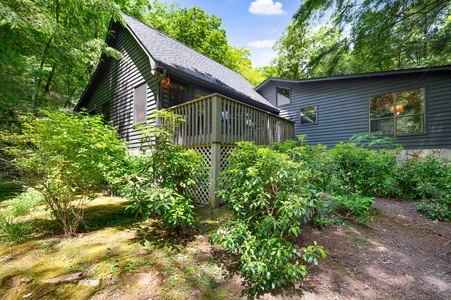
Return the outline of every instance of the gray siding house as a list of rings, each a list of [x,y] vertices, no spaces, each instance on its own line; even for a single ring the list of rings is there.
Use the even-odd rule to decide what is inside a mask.
[[[340,142],[348,141],[351,136],[358,133],[374,133],[387,136],[395,136],[398,142],[406,149],[430,150],[435,149],[451,149],[451,65],[437,67],[410,69],[394,71],[301,80],[271,78],[259,85],[256,89],[263,97],[280,110],[280,115],[295,122],[295,135],[307,134],[308,144],[316,144],[320,143],[331,147]]]
[[[293,122],[280,117],[278,109],[254,90],[253,86],[239,74],[128,15],[123,13],[124,23],[110,22],[109,31],[113,33],[105,42],[122,54],[122,59],[103,57],[88,85],[75,108],[75,111],[86,110],[91,114],[101,114],[115,126],[122,137],[129,142],[129,147],[132,152],[139,153],[141,144],[140,131],[136,129],[136,125],[150,121],[146,118],[157,109],[167,108],[183,116],[186,122],[182,123],[174,140],[182,146],[192,148],[202,153],[210,167],[210,189],[197,189],[193,192],[199,202],[216,206],[219,202],[214,192],[218,175],[225,166],[225,158],[235,142],[244,140],[253,141],[258,144],[265,144],[271,142],[282,142],[287,139],[293,139]]]

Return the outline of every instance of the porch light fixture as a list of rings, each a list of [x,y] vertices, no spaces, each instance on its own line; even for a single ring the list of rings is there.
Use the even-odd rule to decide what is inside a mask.
[[[396,113],[399,114],[404,111],[404,106],[402,105],[396,105],[396,109]],[[395,110],[395,107],[393,106],[391,106],[390,109],[390,113],[392,113],[393,114]]]

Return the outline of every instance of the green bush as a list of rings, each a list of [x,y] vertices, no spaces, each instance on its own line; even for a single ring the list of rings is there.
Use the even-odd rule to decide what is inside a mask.
[[[303,162],[291,160],[302,155],[303,147],[287,147],[282,152],[289,149],[290,154],[277,152],[277,146],[271,145],[271,149],[257,146],[248,142],[240,142],[230,154],[228,168],[221,173],[219,185],[218,195],[226,200],[236,219],[227,223],[219,228],[211,238],[212,243],[217,242],[229,251],[240,255],[242,272],[244,276],[252,294],[262,293],[279,286],[296,283],[303,279],[307,272],[307,267],[300,263],[303,254],[293,246],[288,238],[298,237],[303,223],[309,221],[317,208],[319,200],[319,195],[314,189],[312,183],[312,175],[308,169],[303,168]],[[315,250],[325,255],[324,251],[318,246]]]
[[[121,195],[130,198],[134,202],[127,208],[137,217],[147,218],[153,216],[157,217],[172,231],[179,235],[184,233],[189,228],[194,226],[195,213],[193,207],[194,200],[192,193],[194,189],[205,187],[208,182],[208,171],[202,154],[191,149],[189,150],[173,144],[174,129],[183,119],[171,112],[160,110],[150,116],[151,121],[140,127],[142,134],[142,156],[129,156],[127,174],[124,175],[121,190]],[[161,122],[162,126],[156,126],[157,119]]]
[[[451,165],[445,163],[433,158],[413,160],[406,160],[400,168],[398,179],[399,198],[419,199],[420,203],[418,207],[421,212],[425,213],[426,217],[437,220],[446,221],[451,221]]]
[[[366,197],[355,195],[328,195],[323,197],[324,199],[319,207],[317,215],[314,218],[314,223],[321,227],[329,225],[331,223],[340,223],[345,220],[356,220],[364,222],[367,221],[374,211],[371,206],[374,201],[374,197]]]
[[[86,205],[93,196],[95,191],[106,181],[110,180],[116,169],[121,163],[127,150],[126,144],[120,139],[115,128],[109,125],[105,125],[102,116],[90,116],[86,113],[70,114],[42,111],[42,117],[27,117],[23,126],[22,134],[15,136],[14,146],[9,147],[8,152],[16,157],[16,167],[23,172],[23,178],[26,184],[34,188],[42,194],[47,205],[64,231],[65,235],[75,235],[80,225],[84,226],[83,216]]]
[[[341,195],[352,194],[357,194],[365,196],[378,196],[385,197],[392,196],[395,192],[398,168],[397,165],[396,155],[386,150],[372,150],[358,147],[353,143],[340,143],[328,151],[326,157],[325,170],[323,179],[325,191]]]

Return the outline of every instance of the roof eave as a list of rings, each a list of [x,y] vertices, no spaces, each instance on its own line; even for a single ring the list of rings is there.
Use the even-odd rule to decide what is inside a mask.
[[[170,77],[170,73],[171,74],[177,77],[190,83],[198,85],[215,91],[215,92],[242,102],[255,107],[265,110],[274,114],[279,114],[280,110],[274,107],[269,106],[254,99],[248,96],[238,92],[230,88],[225,88],[203,79],[186,73],[175,68],[170,65],[166,64],[162,62],[159,62],[158,66],[167,69]]]
[[[400,75],[404,74],[425,73],[444,71],[451,71],[451,65],[443,65],[441,66],[435,66],[419,68],[403,69],[398,70],[386,71],[367,73],[344,75],[329,77],[312,78],[304,79],[293,79],[272,77],[267,79],[255,88],[256,91],[260,90],[266,85],[270,82],[291,83],[298,83],[319,82],[350,79],[367,78],[387,76]]]

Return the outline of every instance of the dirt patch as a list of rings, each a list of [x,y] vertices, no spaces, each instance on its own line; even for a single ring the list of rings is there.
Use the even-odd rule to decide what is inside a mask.
[[[305,299],[420,299],[424,300],[451,299],[451,224],[428,220],[415,209],[416,202],[401,202],[385,199],[377,199],[373,205],[378,213],[371,222],[364,224],[351,224],[340,226],[334,226],[320,230],[312,227],[305,228],[302,235],[302,246],[310,244],[315,240],[327,250],[328,257],[318,268],[311,270],[311,274],[298,288]]]

